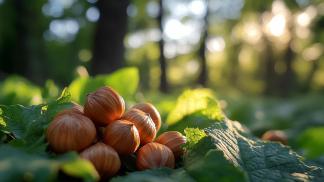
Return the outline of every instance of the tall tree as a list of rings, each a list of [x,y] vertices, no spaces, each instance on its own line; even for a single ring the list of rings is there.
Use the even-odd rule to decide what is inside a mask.
[[[230,50],[228,50],[228,55],[227,61],[229,72],[228,71],[229,80],[232,86],[239,88],[240,88],[239,77],[240,71],[238,59],[238,56],[240,52],[242,44],[240,43],[242,42],[232,42],[232,44],[228,46]]]
[[[275,88],[278,88],[279,90],[279,95],[282,96],[286,96],[290,94],[293,90],[297,90],[295,88],[295,73],[293,69],[293,63],[295,59],[295,54],[292,49],[291,46],[291,41],[289,41],[288,45],[285,51],[284,50],[284,55],[285,71],[280,75],[278,81],[277,79],[279,86]]]
[[[313,82],[314,77],[316,72],[319,68],[320,65],[319,64],[320,60],[314,60],[310,63],[312,64],[311,67],[310,71],[307,73],[305,81],[303,83],[301,90],[303,92],[308,92],[310,89]]]
[[[229,80],[230,85],[237,88],[240,89],[240,82],[238,81],[239,79],[240,69],[238,60],[238,56],[241,50],[242,45],[242,41],[239,40],[235,39],[231,39],[231,41],[228,41],[225,48],[226,50],[226,58],[227,56],[226,62],[226,66],[224,70],[224,75],[228,76]],[[238,23],[238,21],[236,20],[228,20],[228,22],[225,27],[228,32],[232,33]]]
[[[100,13],[100,17],[95,31],[94,42],[93,57],[91,70],[92,74],[96,74],[109,73],[114,71],[124,65],[124,41],[123,41],[127,31],[127,22],[128,18],[127,13],[127,8],[130,3],[130,0],[98,0],[97,5]]]
[[[1,16],[0,23],[7,25],[0,28],[0,38],[2,41],[0,45],[0,60],[1,78],[9,74],[17,74],[25,77],[37,83],[42,83],[45,79],[44,75],[46,68],[44,62],[44,47],[43,33],[46,27],[44,25],[42,12],[40,10],[44,2],[42,1],[33,2],[31,7],[26,1],[16,0],[6,1],[1,5],[3,9],[0,15]],[[37,21],[37,24],[33,23]]]
[[[206,86],[207,85],[208,77],[207,63],[206,56],[206,42],[208,38],[209,34],[208,32],[209,26],[209,16],[210,12],[209,7],[209,0],[207,0],[205,1],[206,5],[206,13],[203,19],[204,23],[203,29],[202,33],[199,47],[198,52],[198,56],[201,63],[199,76],[198,79],[198,83],[202,85],[202,86]]]
[[[320,61],[324,58],[319,57],[318,58],[309,62],[311,64],[311,68],[309,72],[307,73],[306,78],[302,86],[302,91],[305,92],[309,91],[313,82],[312,82],[314,78],[315,74],[320,68]],[[313,42],[316,43],[322,42],[324,41],[324,37],[323,35],[324,33],[322,29],[324,29],[321,27],[324,27],[324,18],[322,15],[322,17],[317,19],[314,23],[313,27],[312,27],[314,31]],[[320,43],[319,45],[321,45]]]
[[[275,81],[276,77],[275,66],[274,57],[272,48],[270,44],[270,42],[266,37],[264,40],[265,44],[264,45],[265,47],[263,51],[264,67],[264,77],[265,85],[264,94],[267,95],[272,95],[275,87]]]
[[[164,53],[164,40],[162,34],[163,36],[163,17],[164,11],[163,4],[163,0],[160,0],[158,1],[159,5],[159,13],[157,17],[157,20],[160,32],[161,32],[161,38],[158,43],[159,44],[159,48],[160,56],[159,58],[161,75],[160,76],[160,85],[159,87],[160,91],[164,92],[168,92],[169,88],[169,86],[167,78],[167,64],[166,59]]]

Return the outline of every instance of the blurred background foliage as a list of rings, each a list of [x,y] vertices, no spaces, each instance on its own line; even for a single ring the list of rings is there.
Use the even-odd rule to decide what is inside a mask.
[[[193,108],[191,112],[216,112],[215,108],[221,107],[228,117],[246,124],[258,137],[265,131],[271,129],[280,129],[286,132],[292,146],[312,158],[323,155],[324,143],[320,140],[323,134],[324,116],[324,58],[323,54],[324,44],[324,2],[320,0],[274,0],[264,1],[242,0],[68,0],[0,0],[0,104],[20,104],[27,105],[47,102],[56,97],[64,87],[68,87],[75,102],[83,103],[86,94],[103,85],[111,85],[123,95],[131,106],[134,102],[149,101],[156,104],[165,122],[164,129],[169,125],[177,129],[185,127],[180,124],[173,124],[169,114],[180,120],[183,107]],[[199,87],[207,87],[211,90],[202,90],[191,93],[187,91],[177,101],[177,97],[185,89]],[[182,118],[193,123],[202,118]],[[213,103],[209,99],[217,96],[219,103]],[[180,99],[191,97],[190,104]]]

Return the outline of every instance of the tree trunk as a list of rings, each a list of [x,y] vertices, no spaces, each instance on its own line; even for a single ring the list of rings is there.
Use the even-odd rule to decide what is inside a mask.
[[[25,17],[28,17],[24,2],[20,0],[14,0],[14,5],[16,16],[17,16],[15,20],[15,26],[17,39],[17,43],[13,54],[14,58],[13,65],[13,72],[15,72],[24,76],[28,78],[30,77],[28,69],[28,62],[30,62],[30,58],[28,54],[28,47],[27,43],[28,37],[28,29],[26,23],[27,18]]]
[[[208,34],[209,24],[209,16],[210,12],[209,7],[209,0],[206,0],[206,9],[207,7],[206,13],[204,17],[204,25],[202,34],[199,48],[198,52],[198,56],[201,63],[200,71],[198,79],[198,83],[202,85],[203,86],[207,86],[208,76],[207,64],[206,55],[206,42],[208,38],[209,32]]]
[[[18,74],[25,77],[29,78],[28,69],[28,65],[29,59],[27,41],[28,31],[26,23],[27,11],[23,1],[19,0],[8,1],[6,5],[12,8],[14,16],[9,16],[8,24],[7,26],[13,27],[11,34],[4,32],[1,38],[3,42],[2,45],[0,58],[1,62],[1,68],[3,76],[5,76],[8,74]]]
[[[146,53],[143,58],[143,60],[140,64],[139,66],[140,68],[140,79],[141,77],[140,82],[141,88],[144,90],[149,90],[150,88],[150,75],[151,61],[147,55]]]
[[[290,94],[294,89],[295,85],[295,79],[294,81],[295,75],[292,67],[294,59],[295,59],[295,55],[291,47],[290,42],[284,54],[284,60],[286,69],[284,73],[280,76],[282,78],[278,80],[279,82],[279,86],[277,87],[279,91],[280,96],[286,96]]]
[[[1,77],[4,78],[8,75],[13,74],[17,74],[42,85],[46,77],[44,74],[46,70],[43,57],[45,57],[44,46],[43,33],[45,29],[42,23],[42,18],[43,16],[41,12],[34,9],[40,9],[42,4],[39,3],[30,7],[28,2],[20,0],[13,0],[11,1],[7,1],[3,4],[12,16],[7,16],[3,23],[11,30],[10,32],[6,31],[1,32],[0,38],[2,42],[0,49],[0,60]],[[38,22],[37,27],[33,22]]]
[[[313,60],[312,62],[312,66],[310,71],[309,71],[307,75],[304,83],[302,87],[302,92],[308,92],[310,90],[312,82],[313,79],[315,74],[319,67],[319,61],[321,60]]]
[[[264,49],[263,53],[265,68],[264,76],[265,82],[265,87],[264,94],[267,95],[272,95],[275,93],[273,93],[275,85],[276,74],[274,68],[275,65],[274,60],[273,51],[271,46],[269,40],[266,39],[265,42],[265,51]]]
[[[114,71],[124,66],[124,38],[127,31],[127,8],[130,2],[129,0],[98,0],[97,5],[100,13],[100,17],[97,25],[94,38],[94,42],[93,57],[91,71],[92,74],[98,74],[109,73]]]
[[[167,76],[167,64],[166,59],[164,55],[164,48],[163,29],[163,16],[164,12],[163,7],[163,0],[159,0],[159,13],[157,17],[157,18],[159,29],[161,33],[161,38],[159,42],[158,41],[159,46],[160,58],[159,56],[160,68],[161,73],[160,76],[160,85],[159,87],[160,91],[165,93],[168,92],[169,88],[169,86]]]
[[[228,73],[229,79],[231,86],[238,88],[240,88],[239,81],[238,82],[240,72],[238,58],[239,52],[240,54],[241,43],[233,42],[232,43],[232,44],[228,46],[228,57],[227,61],[228,65]]]

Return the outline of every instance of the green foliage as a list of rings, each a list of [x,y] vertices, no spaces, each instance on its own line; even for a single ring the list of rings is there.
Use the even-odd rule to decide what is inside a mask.
[[[224,156],[222,152],[216,149],[214,144],[210,137],[207,136],[202,130],[196,129],[186,129],[185,133],[187,138],[190,138],[187,142],[186,147],[187,152],[184,158],[185,164],[184,162],[184,167],[189,174],[197,181],[210,181],[210,179],[217,181],[223,182],[228,181],[244,181],[245,177],[242,171],[241,171],[224,158]],[[194,136],[198,136],[199,139],[198,142]]]
[[[1,133],[7,135],[12,138],[7,144],[3,144],[0,148],[0,166],[2,166],[0,170],[0,181],[55,181],[60,170],[64,173],[72,177],[81,178],[85,181],[96,181],[99,177],[93,166],[87,161],[80,159],[77,154],[73,153],[66,154],[57,158],[51,158],[50,156],[46,151],[45,131],[48,125],[56,114],[63,109],[71,107],[70,98],[71,96],[69,92],[65,89],[57,100],[44,104],[25,107],[21,105],[13,105],[9,106],[1,105],[1,118],[3,122],[1,126]]]
[[[216,150],[210,150],[201,158],[196,158],[198,159],[191,162],[193,163],[187,163],[185,167],[188,172],[196,181],[205,182],[211,181],[211,179],[221,182],[243,181],[247,181],[245,176],[243,172],[231,165],[229,161],[226,160],[221,152]]]
[[[121,69],[111,74],[107,75],[99,75],[95,77],[81,77],[75,80],[70,84],[69,89],[72,95],[72,100],[80,103],[84,103],[86,95],[87,94],[94,91],[99,88],[105,86],[110,86],[120,93],[126,100],[133,100],[133,97],[137,89],[139,81],[139,76],[137,68],[129,67],[131,68],[127,68]]]
[[[58,97],[59,93],[59,89],[60,90],[58,86],[57,86],[53,80],[47,80],[45,83],[42,93],[43,98],[46,99],[50,100],[51,99]]]
[[[167,118],[167,122],[170,126],[170,129],[175,130],[183,131],[187,127],[194,127],[203,128],[207,127],[212,123],[216,121],[221,121],[224,117],[219,105],[210,89],[196,89],[194,90],[188,90],[183,93],[178,99],[174,109],[170,113]]]
[[[324,97],[320,95],[304,95],[306,96],[285,99],[281,98],[280,99],[270,98],[225,98],[228,102],[228,106],[225,110],[227,116],[233,120],[237,120],[243,123],[249,127],[255,134],[261,135],[265,131],[271,129],[289,129],[291,134],[290,140],[295,140],[297,135],[298,135],[304,130],[310,127],[313,127],[324,124],[324,112],[323,114],[324,106],[322,103],[324,102]]]
[[[94,167],[89,161],[82,159],[80,159],[78,155],[75,155],[75,153],[67,153],[69,154],[64,154],[66,155],[60,158],[66,158],[64,162],[61,166],[61,170],[68,175],[77,178],[81,178],[85,181],[96,181],[99,179],[99,175]]]
[[[182,168],[174,170],[167,168],[158,168],[160,169],[147,170],[138,172],[134,172],[122,177],[117,177],[112,179],[112,182],[130,182],[128,181],[135,182],[140,182],[144,181],[147,182],[157,182],[161,181],[170,182],[194,182],[194,181]]]
[[[299,155],[284,146],[277,143],[265,142],[253,137],[248,130],[237,122],[228,120],[222,117],[223,122],[210,122],[211,126],[204,131],[197,129],[186,129],[185,132],[188,138],[188,142],[186,146],[189,151],[185,159],[185,168],[190,174],[190,171],[200,180],[204,181],[203,176],[210,176],[204,180],[211,179],[215,179],[214,174],[220,171],[221,167],[214,165],[219,163],[231,173],[234,181],[240,181],[244,175],[232,167],[234,166],[243,171],[250,181],[270,180],[280,181],[281,179],[288,180],[306,180],[310,179],[315,181],[322,179],[323,172],[320,168],[313,166],[308,166]],[[190,100],[195,96],[190,97],[187,90],[187,97],[181,96],[178,100],[177,107],[179,102],[188,103],[185,99]],[[197,115],[194,111],[186,115],[186,119]],[[200,112],[198,115],[204,118],[206,113]],[[225,167],[224,162],[230,162],[231,166]],[[226,160],[218,155],[220,150]],[[211,162],[214,158],[221,161]],[[183,121],[183,117],[179,117],[179,121]],[[210,174],[205,171],[214,171]],[[223,174],[217,174],[218,178]],[[230,176],[227,173],[222,176]],[[206,132],[208,137],[204,137]],[[228,177],[223,180],[229,179]]]
[[[130,172],[126,175],[113,178],[112,181],[165,181],[169,182],[182,181],[218,181],[222,182],[239,181],[324,181],[324,172],[321,163],[314,161],[306,161],[288,147],[278,143],[266,142],[255,137],[243,126],[238,122],[227,119],[221,110],[218,103],[210,90],[205,89],[187,90],[179,98],[174,108],[168,117],[168,123],[171,124],[170,129],[178,128],[185,133],[188,142],[183,146],[186,151],[181,165],[177,164],[177,169],[162,168],[135,172]],[[0,105],[1,131],[0,162],[0,181],[56,181],[62,178],[61,172],[67,176],[81,179],[85,181],[94,181],[99,179],[98,175],[93,166],[88,162],[80,159],[76,153],[70,153],[59,156],[51,156],[46,149],[45,132],[48,125],[56,114],[63,109],[71,106],[71,94],[65,88],[59,98],[44,104],[30,106],[14,105]],[[313,157],[323,153],[318,147],[322,147],[322,142],[318,142],[317,138],[322,138],[323,128],[314,128],[305,131],[300,137],[300,141]],[[103,80],[110,80],[111,85],[119,83],[113,81],[123,78],[126,71],[118,72],[106,77],[95,77],[99,80],[95,85]],[[135,86],[133,91],[127,93],[132,96],[137,88]],[[120,86],[119,90],[128,88]],[[128,159],[122,161],[127,165]],[[22,163],[26,165],[16,165]]]
[[[300,134],[299,139],[298,137],[299,146],[303,148],[304,151],[306,156],[310,158],[315,158],[324,155],[324,139],[323,141],[324,135],[324,127],[313,127],[315,128],[310,128],[305,130],[304,132]]]
[[[197,128],[186,128],[184,131],[187,141],[185,145],[185,148],[189,149],[196,145],[200,140],[206,136],[206,133],[204,131]]]
[[[226,120],[222,122],[215,123],[204,131],[197,129],[186,129],[185,132],[188,139],[186,147],[187,151],[185,158],[185,168],[189,175],[198,181],[208,181],[212,179],[219,181],[242,181],[244,178],[248,181],[319,181],[323,180],[324,172],[321,168],[309,165],[297,154],[287,147],[277,143],[267,142],[262,141],[254,137],[238,123],[230,120]],[[198,136],[199,140],[192,140],[193,136]]]
[[[9,144],[18,148],[20,148],[29,152],[37,153],[41,153],[45,152],[46,146],[44,133],[48,125],[52,120],[56,113],[63,109],[71,106],[69,101],[70,99],[70,95],[65,89],[60,97],[55,101],[45,104],[30,106],[26,107],[21,105],[9,105],[11,106],[0,105],[2,112],[0,116],[4,122],[4,124],[1,128],[2,132],[9,133],[15,140],[11,140]]]
[[[24,78],[19,76],[14,75],[8,77],[2,82],[0,84],[0,103],[5,104],[19,103],[23,105],[36,104],[38,104],[42,102],[42,97],[40,88],[34,85],[29,81]]]
[[[79,158],[75,153],[69,153],[65,155],[55,159],[38,155],[27,153],[7,145],[2,145],[4,146],[0,146],[0,181],[33,181],[37,182],[52,181],[56,181],[59,170],[61,170],[66,174],[79,178],[81,178],[85,181],[95,181],[98,179],[98,175],[93,166],[88,162]]]
[[[195,128],[188,128],[184,130],[187,138],[187,142],[185,146],[186,152],[184,159],[184,167],[179,169],[186,176],[190,176],[190,179],[196,181],[289,181],[322,181],[324,176],[324,172],[322,168],[305,161],[301,156],[294,152],[289,147],[276,143],[263,141],[255,137],[243,126],[239,122],[228,120],[222,115],[222,119],[215,123],[213,117],[209,117],[209,127],[203,129]],[[173,181],[172,177],[174,173],[165,169],[159,169],[155,170],[149,170],[132,173],[124,177],[115,178],[116,181],[134,181],[148,179],[148,181],[160,181],[162,176],[167,181]],[[186,108],[183,112],[187,119],[193,116],[207,117],[209,112],[185,112]],[[181,96],[177,102],[188,103],[186,99],[192,99],[188,93],[196,91],[186,91],[187,97]],[[175,123],[184,122],[184,119],[179,114],[178,119]],[[218,112],[220,110],[213,110]]]
[[[226,159],[239,168],[246,172],[250,181],[309,181],[307,180],[315,181],[319,181],[323,180],[324,170],[318,167],[309,165],[296,153],[289,148],[278,143],[269,142],[265,142],[250,135],[241,127],[239,123],[226,120],[224,122],[216,123],[211,127],[206,130],[208,136],[210,136],[217,149],[223,152]]]

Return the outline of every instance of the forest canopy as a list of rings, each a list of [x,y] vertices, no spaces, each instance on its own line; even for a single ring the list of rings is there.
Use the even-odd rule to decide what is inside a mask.
[[[140,87],[144,90],[160,90],[165,92],[173,88],[184,88],[190,85],[201,85],[224,90],[228,89],[250,94],[281,95],[288,95],[313,91],[323,91],[324,81],[323,60],[323,3],[319,1],[298,0],[294,1],[275,1],[257,2],[250,0],[221,1],[217,0],[157,0],[143,1],[139,0],[105,1],[90,0],[86,1],[70,0],[38,0],[30,2],[2,0],[0,4],[0,23],[5,26],[0,26],[0,59],[1,77],[5,78],[11,74],[17,74],[23,76],[37,84],[42,85],[49,79],[54,80],[57,85],[64,86],[77,77],[98,74],[110,73],[124,66],[135,66],[139,68],[141,79]]]

